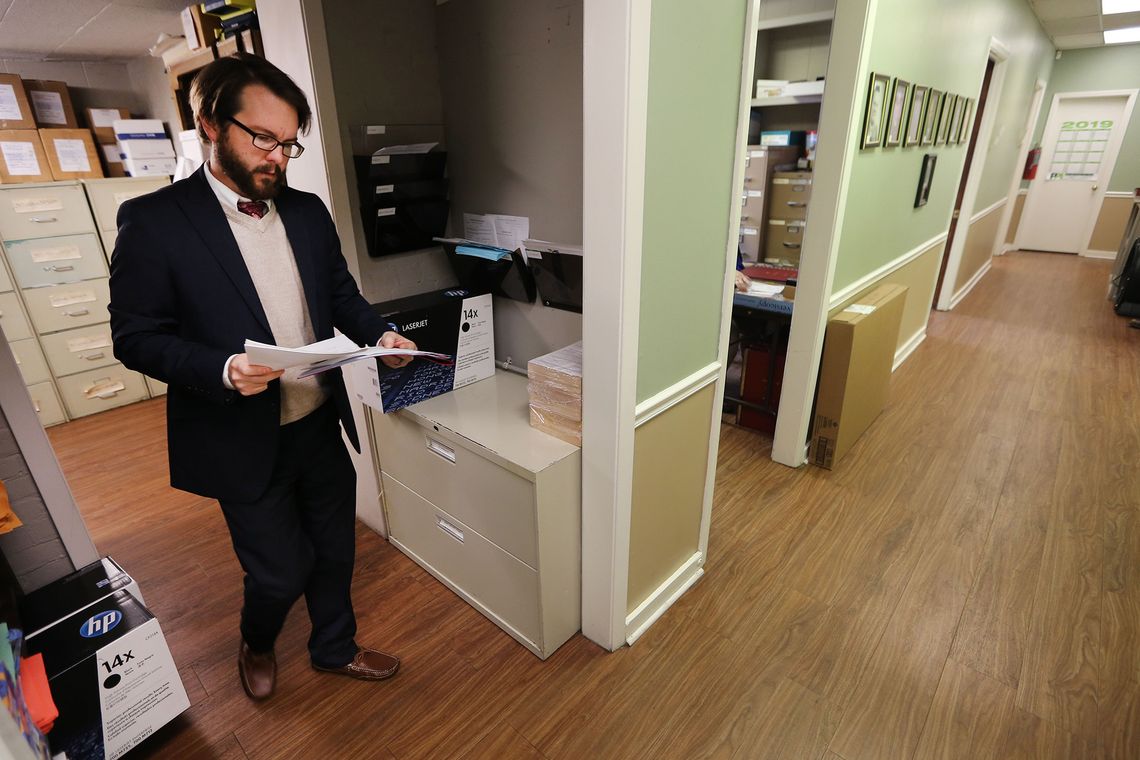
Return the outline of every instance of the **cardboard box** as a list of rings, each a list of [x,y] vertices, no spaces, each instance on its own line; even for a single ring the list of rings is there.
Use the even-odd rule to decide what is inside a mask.
[[[383,412],[387,413],[490,377],[495,372],[492,295],[476,294],[462,288],[452,288],[372,305],[373,309],[389,322],[390,328],[416,343],[419,349],[453,356],[453,361],[444,363],[418,358],[402,369],[390,369],[379,360],[352,362],[345,369],[358,400]]]
[[[48,738],[53,754],[65,753],[70,760],[116,760],[191,706],[160,627],[153,615],[126,590],[117,590],[26,638],[29,653],[42,655],[52,694],[60,713]]]
[[[814,464],[830,469],[834,467],[885,407],[907,289],[902,285],[888,284],[877,288],[845,308],[828,322],[818,389],[816,397],[814,422],[809,460]]]
[[[66,83],[60,81],[42,80],[24,80],[25,89],[34,114],[36,125],[41,128],[57,128],[78,129],[79,125]]]
[[[127,175],[132,177],[162,175],[173,175],[177,167],[177,158],[155,158],[153,159],[123,159],[123,165]]]
[[[804,146],[806,139],[806,135],[805,131],[795,130],[771,130],[769,131],[762,131],[759,144],[763,146]]]
[[[128,109],[122,108],[86,108],[85,113],[86,123],[93,133],[97,142],[101,144],[108,144],[116,142],[116,138],[114,130],[114,121],[119,120],[130,120],[130,113]]]
[[[23,82],[19,76],[14,74],[0,74],[0,130],[16,130],[35,129],[36,125],[34,115]]]
[[[98,146],[103,166],[104,172],[106,177],[128,177],[117,143],[102,143]]]
[[[200,4],[194,3],[184,8],[181,14],[181,22],[187,46],[191,50],[197,50],[215,43],[220,34],[221,26],[221,21],[217,16],[202,13]]]
[[[105,557],[26,595],[19,604],[25,629],[29,637],[69,616],[77,610],[101,600],[120,590],[125,590],[142,603],[143,598],[136,582],[112,557]]]
[[[531,426],[576,446],[581,446],[582,402],[582,341],[531,360],[528,364],[528,394]]]
[[[85,129],[40,129],[40,137],[54,180],[95,179],[104,177],[99,158],[91,132]]]
[[[33,128],[25,130],[0,130],[0,183],[32,183],[53,181],[48,159],[41,143],[39,132]]]

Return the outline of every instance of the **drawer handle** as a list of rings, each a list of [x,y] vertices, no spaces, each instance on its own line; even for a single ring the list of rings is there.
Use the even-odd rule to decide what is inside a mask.
[[[37,217],[32,217],[31,220],[34,223],[54,223],[59,220],[55,217],[43,217],[45,218]]]
[[[806,207],[808,203],[804,202],[788,201],[787,200],[786,205],[790,207]]]
[[[40,402],[36,399],[32,398],[33,402],[36,413],[38,414],[42,411],[41,409]]]
[[[786,248],[792,248],[797,249],[801,247],[801,244],[795,243],[783,242],[782,245]]]
[[[89,314],[89,309],[80,309],[82,310],[63,312],[64,316],[71,317],[76,317],[85,316]]]
[[[456,463],[456,455],[454,449],[431,437],[427,437],[426,442],[427,448],[434,453],[452,464]]]
[[[442,531],[461,543],[464,543],[464,532],[457,527],[453,525],[442,517],[437,515],[437,525]]]
[[[54,272],[65,272],[74,270],[74,266],[70,265],[52,265],[54,266],[43,267],[43,271]]]
[[[85,360],[92,361],[101,359],[105,356],[104,352],[100,352],[95,354],[86,355],[83,357]]]

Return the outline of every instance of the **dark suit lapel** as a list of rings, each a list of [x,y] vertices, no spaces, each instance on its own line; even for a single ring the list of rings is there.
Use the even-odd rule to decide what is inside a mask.
[[[187,191],[178,201],[191,224],[228,276],[268,336],[272,339],[272,331],[250,275],[224,212],[216,196],[204,175],[208,168],[204,164],[186,183]]]
[[[311,322],[317,341],[332,336],[332,330],[321,307],[325,300],[318,295],[319,283],[317,272],[316,253],[309,229],[292,194],[287,189],[274,201],[285,228],[288,241],[291,246],[305,294]]]

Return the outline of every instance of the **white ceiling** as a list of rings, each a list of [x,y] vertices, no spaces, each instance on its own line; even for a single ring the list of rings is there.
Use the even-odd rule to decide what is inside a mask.
[[[1140,26],[1140,12],[1117,14],[1105,16],[1101,15],[1101,0],[1029,0],[1029,4],[1038,17],[1045,31],[1058,49],[1067,49],[1096,47],[1104,45],[1102,31]]]
[[[0,0],[0,58],[12,59],[101,61],[137,58],[146,55],[161,33],[181,35],[180,11],[192,0]]]
[[[144,56],[161,33],[181,35],[180,11],[192,0],[0,0],[0,58],[25,58],[39,60],[121,60]],[[1103,46],[1103,30],[1140,26],[1140,12],[1101,16],[1101,0],[1027,0],[1058,50]]]

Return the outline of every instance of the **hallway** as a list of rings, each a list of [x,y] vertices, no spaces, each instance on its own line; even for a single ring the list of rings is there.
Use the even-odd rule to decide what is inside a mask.
[[[277,694],[263,705],[248,701],[237,682],[235,663],[240,576],[219,511],[210,501],[167,488],[162,399],[54,427],[48,432],[97,546],[133,572],[164,630],[194,706],[135,753],[140,757],[551,758],[758,758],[872,760],[899,758],[1140,758],[1140,338],[1104,299],[1109,262],[1058,255],[1017,253],[994,259],[992,270],[953,313],[933,313],[925,343],[894,373],[890,406],[836,470],[789,469],[771,462],[763,437],[723,426],[707,573],[635,646],[609,655],[578,635],[543,664],[371,531],[358,526],[355,598],[361,643],[400,652],[405,668],[393,682],[367,685],[313,672],[303,651],[308,625],[300,605],[276,648],[281,669]]]

